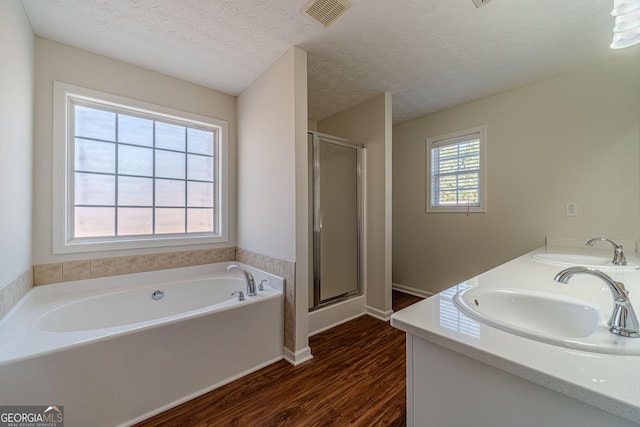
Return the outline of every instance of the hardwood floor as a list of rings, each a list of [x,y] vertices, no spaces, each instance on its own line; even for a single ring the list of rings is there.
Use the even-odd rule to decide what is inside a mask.
[[[176,426],[305,426],[405,426],[405,336],[403,332],[393,328],[389,324],[365,315],[309,338],[314,358],[296,367],[283,360],[149,419],[136,425],[137,427]],[[394,312],[416,302],[422,298],[393,291]]]

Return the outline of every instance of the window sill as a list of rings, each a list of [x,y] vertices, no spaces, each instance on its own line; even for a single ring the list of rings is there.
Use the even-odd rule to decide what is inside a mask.
[[[228,239],[226,235],[214,236],[201,236],[178,237],[174,236],[147,238],[149,237],[137,238],[133,237],[125,240],[75,240],[60,244],[56,244],[53,249],[53,254],[63,254],[89,252],[95,252],[119,250],[155,248],[207,244],[227,243]]]
[[[486,213],[486,208],[482,207],[429,207],[426,209],[426,213],[462,213],[467,214]]]

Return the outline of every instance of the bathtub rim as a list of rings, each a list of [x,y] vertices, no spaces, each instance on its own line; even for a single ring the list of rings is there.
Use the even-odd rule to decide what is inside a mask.
[[[73,342],[39,351],[19,351],[15,353],[6,352],[0,346],[0,366],[47,355],[68,349],[143,331],[235,308],[241,305],[250,305],[259,303],[261,299],[274,298],[284,298],[284,279],[274,275],[242,263],[232,261],[198,266],[185,267],[168,270],[163,270],[51,284],[34,287],[0,320],[0,343],[7,338],[9,343],[14,342],[16,334],[35,333],[46,335],[64,335]],[[241,265],[252,273],[258,283],[264,279],[268,279],[268,285],[264,294],[248,298],[244,301],[231,303],[225,302],[161,318],[116,327],[95,329],[84,331],[55,332],[36,329],[34,325],[39,318],[50,311],[91,298],[153,286],[159,287],[209,278],[213,275],[230,274],[224,270],[231,264]],[[24,314],[28,304],[34,305],[36,309]]]

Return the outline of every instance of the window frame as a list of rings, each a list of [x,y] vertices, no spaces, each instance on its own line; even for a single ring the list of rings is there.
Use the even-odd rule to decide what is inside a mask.
[[[53,253],[58,254],[129,249],[151,248],[228,242],[228,121],[216,119],[114,95],[65,83],[54,81],[53,88],[53,128],[52,225]],[[214,176],[214,207],[215,213],[214,232],[144,235],[85,238],[75,239],[72,235],[74,226],[73,221],[74,198],[73,196],[74,158],[71,126],[73,101],[96,104],[108,108],[130,113],[156,117],[165,120],[176,120],[216,129],[217,141]]]
[[[426,189],[425,212],[430,213],[487,213],[487,191],[486,168],[486,154],[487,150],[486,125],[482,125],[466,129],[432,137],[428,137],[425,143],[426,159]],[[450,140],[454,140],[470,136],[479,134],[479,183],[478,187],[479,195],[479,206],[461,205],[462,204],[442,206],[434,206],[432,202],[432,146]],[[460,143],[455,141],[450,144]],[[444,143],[441,147],[448,145]]]

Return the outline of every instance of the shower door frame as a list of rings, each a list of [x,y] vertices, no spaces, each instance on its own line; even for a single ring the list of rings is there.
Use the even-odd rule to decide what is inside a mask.
[[[313,305],[309,308],[310,312],[353,297],[362,295],[362,258],[363,252],[362,247],[363,225],[363,194],[362,189],[363,153],[364,145],[355,143],[345,139],[313,131],[307,131],[312,137],[311,143],[312,177],[313,247],[312,261],[313,265]],[[320,147],[320,143],[328,143],[356,150],[356,204],[357,236],[356,289],[333,297],[322,300],[321,293],[321,239],[322,225],[320,191],[321,184]]]

